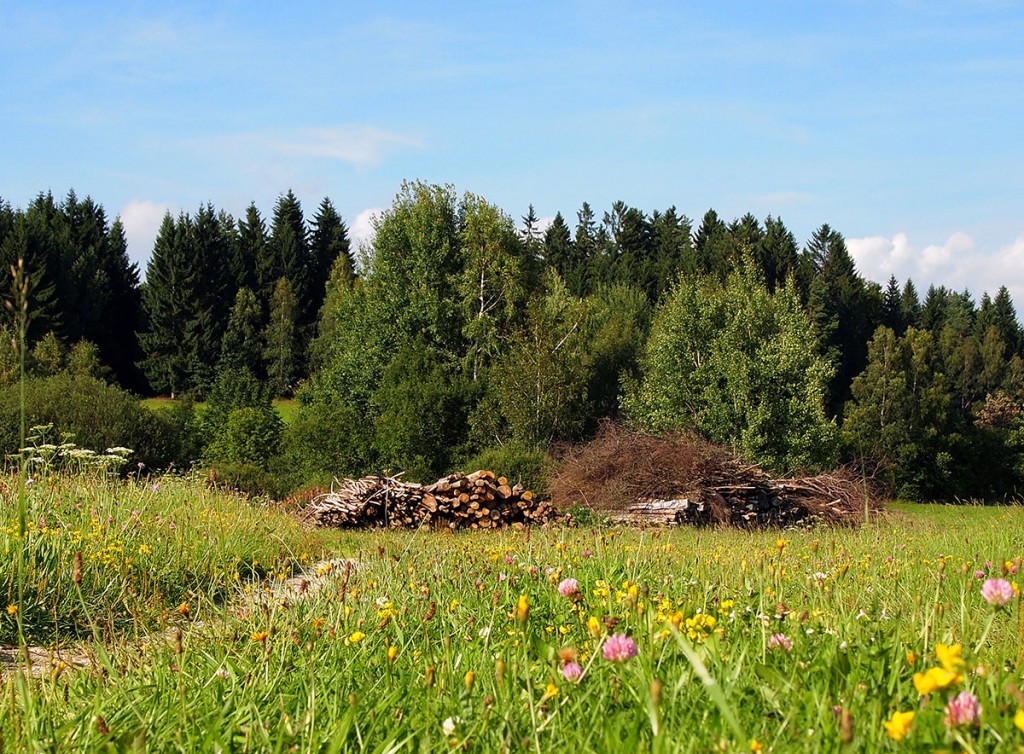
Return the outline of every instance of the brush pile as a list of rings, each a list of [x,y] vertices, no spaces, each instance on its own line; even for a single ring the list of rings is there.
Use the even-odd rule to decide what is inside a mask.
[[[593,441],[566,456],[548,485],[553,503],[562,509],[579,503],[615,520],[636,523],[711,525],[730,525],[743,528],[782,527],[816,523],[853,524],[863,520],[865,504],[876,510],[879,502],[851,471],[843,468],[830,474],[779,479],[773,478],[758,466],[746,463],[724,448],[690,436],[656,436],[607,424]]]
[[[375,527],[398,528],[416,528],[422,525],[453,529],[463,528],[484,529],[510,525],[517,528],[549,522],[558,517],[558,512],[547,503],[535,500],[533,494],[519,485],[509,485],[507,479],[485,469],[468,474],[457,472],[428,485],[406,482],[397,477],[375,476],[346,480],[329,492],[314,498],[306,509],[306,517],[318,525],[342,528]]]

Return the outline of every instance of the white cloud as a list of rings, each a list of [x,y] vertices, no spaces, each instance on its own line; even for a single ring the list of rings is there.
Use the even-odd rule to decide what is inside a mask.
[[[959,230],[949,236],[944,243],[919,246],[913,244],[906,233],[897,233],[891,237],[877,236],[847,239],[847,246],[861,274],[869,279],[884,283],[893,274],[900,282],[912,277],[921,295],[932,285],[943,285],[954,290],[968,289],[977,299],[986,291],[993,295],[1001,285],[1007,286],[1019,306],[1024,303],[1024,235],[1019,236],[1015,241],[994,251],[979,247],[971,236]]]
[[[357,124],[344,126],[288,129],[274,129],[203,140],[219,152],[227,149],[250,156],[256,154],[342,161],[358,167],[373,167],[397,150],[422,147],[421,139],[413,135],[386,131],[375,126]]]
[[[349,228],[349,236],[355,256],[358,262],[368,252],[374,241],[376,232],[375,223],[383,213],[385,209],[378,207],[371,207],[363,210],[356,215]]]
[[[150,200],[133,200],[120,210],[119,215],[125,230],[129,257],[139,265],[141,272],[145,271],[146,263],[151,255],[157,233],[167,211],[175,212],[175,208],[169,204],[158,203]]]

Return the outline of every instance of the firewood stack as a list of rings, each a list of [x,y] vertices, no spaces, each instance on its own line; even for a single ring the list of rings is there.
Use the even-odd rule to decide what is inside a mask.
[[[395,476],[373,476],[346,480],[337,488],[314,499],[306,509],[306,516],[318,525],[340,528],[372,527],[413,528],[426,525],[434,527],[484,529],[509,525],[518,528],[534,524],[542,524],[557,518],[558,512],[547,503],[535,500],[533,494],[518,484],[510,485],[506,479],[485,469],[468,474],[459,472],[442,478],[430,485],[406,482]]]

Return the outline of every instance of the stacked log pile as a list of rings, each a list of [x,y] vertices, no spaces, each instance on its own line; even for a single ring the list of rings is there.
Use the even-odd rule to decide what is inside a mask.
[[[518,528],[533,524],[543,524],[558,517],[557,511],[546,503],[535,499],[533,494],[518,484],[510,485],[506,479],[485,469],[468,474],[457,472],[428,485],[402,481],[398,476],[374,476],[345,480],[336,488],[314,499],[306,509],[306,516],[318,525],[345,528],[367,527],[414,528],[425,525],[434,527],[484,529],[509,525]]]

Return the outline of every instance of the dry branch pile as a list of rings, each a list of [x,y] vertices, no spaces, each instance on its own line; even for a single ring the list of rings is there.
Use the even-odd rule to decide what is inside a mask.
[[[776,480],[758,467],[742,462],[726,449],[690,436],[661,437],[627,430],[608,423],[594,441],[567,455],[548,486],[554,504],[561,508],[580,503],[617,520],[704,525],[727,524],[747,528],[813,523],[853,523],[863,519],[866,493],[864,483],[848,470],[838,470],[833,474]],[[877,509],[878,501],[868,492],[868,505]]]
[[[482,470],[469,474],[458,472],[429,485],[405,482],[396,477],[370,476],[355,480],[346,480],[337,488],[314,499],[306,510],[306,515],[318,525],[345,528],[376,526],[404,528],[428,525],[436,527],[481,529],[510,525],[518,528],[531,524],[542,524],[558,517],[557,511],[547,503],[535,500],[533,494],[518,484],[510,486],[504,477],[495,478],[494,472]]]

